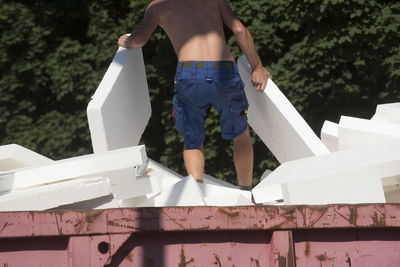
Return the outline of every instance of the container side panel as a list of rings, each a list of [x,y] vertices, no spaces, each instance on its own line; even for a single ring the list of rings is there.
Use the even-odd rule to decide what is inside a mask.
[[[322,230],[314,229],[293,231],[293,237],[295,245],[296,259],[296,266],[347,266],[361,266],[365,267],[386,266],[400,266],[400,228],[392,229],[388,228],[376,229],[360,229],[326,229]]]

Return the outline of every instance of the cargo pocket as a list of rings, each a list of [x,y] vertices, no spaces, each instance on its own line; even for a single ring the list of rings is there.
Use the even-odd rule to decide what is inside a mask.
[[[235,137],[239,135],[244,132],[247,128],[247,116],[249,104],[243,91],[242,93],[234,95],[230,100],[230,109],[233,121],[233,129],[234,135]]]
[[[184,123],[185,117],[183,105],[178,101],[177,100],[175,96],[173,99],[173,117],[176,129],[184,138],[185,136]]]

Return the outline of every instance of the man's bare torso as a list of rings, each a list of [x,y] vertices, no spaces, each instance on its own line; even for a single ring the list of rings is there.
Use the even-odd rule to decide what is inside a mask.
[[[215,61],[226,60],[233,61],[234,59],[226,43],[223,28],[223,22],[219,7],[219,0],[157,0],[152,3],[155,5],[159,18],[159,24],[167,33],[177,55],[179,61]]]

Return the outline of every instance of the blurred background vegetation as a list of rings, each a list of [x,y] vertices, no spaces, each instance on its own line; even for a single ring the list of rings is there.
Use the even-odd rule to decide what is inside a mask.
[[[16,143],[54,159],[60,159],[85,154],[92,152],[86,113],[86,107],[117,50],[117,40],[120,35],[131,31],[141,22],[148,0],[121,0],[117,1],[93,0],[30,0],[22,1],[0,0],[0,145]],[[231,4],[238,17],[251,32],[263,62],[272,74],[276,83],[318,135],[325,119],[338,122],[341,114],[369,119],[373,114],[378,103],[395,102],[400,101],[400,2],[371,0],[231,0]],[[143,49],[152,104],[152,116],[141,141],[146,145],[149,157],[185,175],[182,156],[183,140],[176,132],[171,115],[171,102],[173,95],[173,77],[177,59],[164,32],[159,27]],[[233,163],[231,142],[221,139],[217,113],[213,109],[206,121],[206,141],[205,146],[206,172],[221,179],[236,183]],[[253,132],[252,139],[255,151],[254,184],[265,169],[274,169],[278,163],[259,138]],[[236,58],[242,54],[231,33],[226,28],[226,38]]]

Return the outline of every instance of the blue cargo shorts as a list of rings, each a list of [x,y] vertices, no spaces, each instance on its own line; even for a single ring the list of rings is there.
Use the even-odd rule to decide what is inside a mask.
[[[204,129],[204,122],[207,111],[211,104],[219,113],[222,136],[225,139],[231,140],[245,132],[247,128],[247,118],[248,102],[244,90],[244,84],[240,77],[236,63],[229,61],[190,61],[188,62],[179,62],[176,71],[174,82],[173,115],[176,127],[178,131],[184,138],[185,145],[187,149],[197,149],[203,144],[205,136]]]

